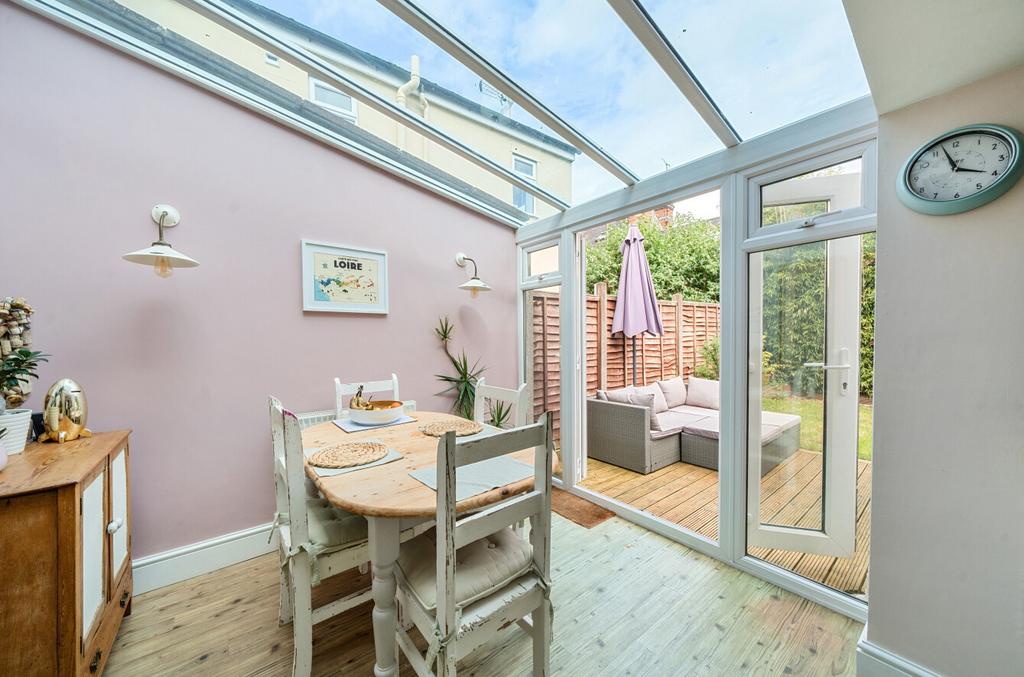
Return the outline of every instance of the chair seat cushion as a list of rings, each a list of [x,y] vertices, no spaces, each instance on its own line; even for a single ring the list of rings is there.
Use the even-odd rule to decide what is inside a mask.
[[[456,551],[455,599],[458,605],[465,606],[500,589],[532,568],[532,549],[528,542],[521,538],[510,528],[505,528],[491,535],[468,544]],[[431,611],[435,609],[437,596],[435,567],[436,555],[436,531],[432,529],[401,545],[397,569],[399,579],[424,609]]]
[[[310,541],[315,545],[327,550],[338,549],[367,540],[367,523],[364,517],[332,507],[324,498],[307,498],[307,506],[308,526]]]

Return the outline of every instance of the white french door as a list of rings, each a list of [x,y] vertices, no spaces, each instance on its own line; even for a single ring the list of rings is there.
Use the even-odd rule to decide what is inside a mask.
[[[861,279],[861,237],[851,236],[766,249],[749,255],[747,482],[747,549],[765,548],[850,558],[855,551]]]

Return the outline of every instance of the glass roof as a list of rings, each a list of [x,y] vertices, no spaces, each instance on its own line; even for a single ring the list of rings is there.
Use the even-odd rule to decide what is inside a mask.
[[[868,94],[868,86],[841,0],[778,0],[771,2],[750,2],[746,0],[643,0],[648,12],[741,136],[748,139]]]
[[[723,148],[722,144],[606,2],[590,0],[415,0],[419,6],[564,119],[643,179]],[[574,167],[573,203],[584,201],[623,186],[592,161],[577,161]]]
[[[605,0],[412,0],[419,7],[601,150],[642,180],[723,148],[723,143]],[[423,87],[405,94],[405,109],[488,159],[568,203],[577,204],[623,187],[622,181],[534,117],[375,0],[225,0],[230,6],[267,24],[274,32],[291,31],[300,46],[330,57],[347,76],[391,102],[400,101],[413,55],[418,56]],[[643,7],[741,138],[756,136],[869,93],[841,0],[783,0],[757,4],[742,0],[642,0]],[[278,87],[280,91],[311,100],[356,128],[350,136],[368,139],[413,167],[426,168],[468,195],[484,196],[501,210],[541,218],[556,213],[558,208],[435,142],[407,130],[368,105],[328,89],[298,67],[274,59],[240,34],[230,36],[186,16],[188,4],[120,0],[123,4]]]

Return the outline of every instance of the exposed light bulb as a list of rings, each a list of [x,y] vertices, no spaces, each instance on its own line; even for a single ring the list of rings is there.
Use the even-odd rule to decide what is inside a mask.
[[[154,263],[153,269],[155,274],[159,277],[164,278],[168,278],[173,274],[173,269],[169,261],[166,257],[158,257]]]
[[[475,287],[474,287],[470,289],[470,292],[471,298],[477,298],[479,294],[479,290]]]

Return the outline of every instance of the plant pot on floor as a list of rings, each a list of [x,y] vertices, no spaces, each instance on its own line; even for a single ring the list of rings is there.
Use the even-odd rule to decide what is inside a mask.
[[[6,428],[7,432],[3,439],[8,455],[21,453],[24,449],[27,441],[29,428],[31,424],[32,409],[22,408],[24,409],[7,409],[0,414],[0,428]]]

